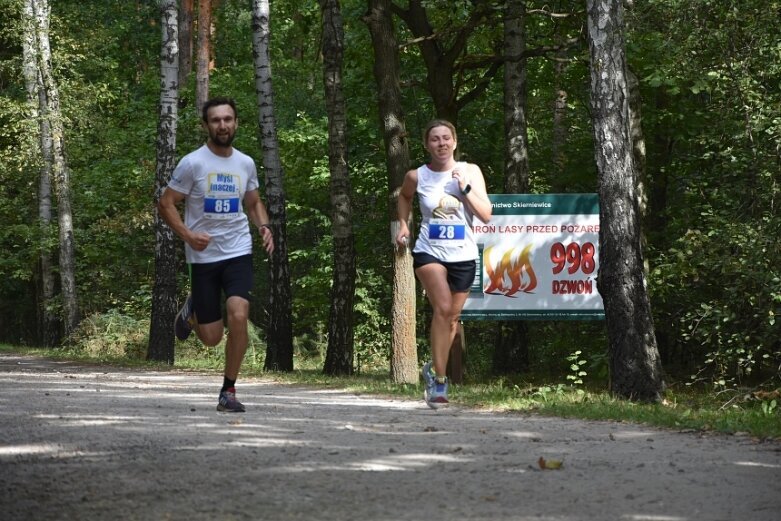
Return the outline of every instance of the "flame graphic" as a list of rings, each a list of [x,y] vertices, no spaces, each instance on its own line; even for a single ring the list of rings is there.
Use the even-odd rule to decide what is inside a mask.
[[[484,292],[490,294],[503,294],[507,296],[511,296],[518,292],[530,293],[537,287],[537,278],[529,259],[532,245],[527,245],[516,258],[512,255],[518,248],[513,247],[507,250],[498,264],[494,265],[491,261],[490,256],[494,247],[493,245],[483,250],[483,262],[488,278]]]

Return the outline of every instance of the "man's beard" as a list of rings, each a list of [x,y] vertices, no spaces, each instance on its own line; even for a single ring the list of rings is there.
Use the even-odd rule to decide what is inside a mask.
[[[222,135],[215,133],[211,133],[210,137],[213,143],[219,146],[223,147],[227,147],[231,145],[235,137],[235,132]]]

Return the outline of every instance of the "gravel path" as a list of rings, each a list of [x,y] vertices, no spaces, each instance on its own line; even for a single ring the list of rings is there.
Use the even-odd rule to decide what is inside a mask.
[[[0,520],[358,520],[365,521],[436,520],[524,521],[528,520],[773,521],[781,520],[781,442],[758,442],[750,437],[665,431],[638,425],[483,412],[456,406],[433,412],[420,401],[377,398],[277,384],[263,379],[241,379],[238,394],[249,410],[244,414],[216,413],[216,392],[221,379],[213,375],[89,366],[25,356],[0,355]],[[538,458],[564,461],[560,470],[540,470]]]

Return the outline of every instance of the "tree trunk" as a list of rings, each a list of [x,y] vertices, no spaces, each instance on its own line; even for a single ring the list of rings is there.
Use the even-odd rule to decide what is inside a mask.
[[[518,375],[529,369],[529,329],[526,321],[516,320],[514,321],[498,321],[496,325],[497,336],[496,345],[492,362],[492,374],[497,375]]]
[[[200,119],[202,107],[209,98],[209,69],[211,50],[211,34],[212,4],[211,0],[199,0],[198,19],[198,29],[196,83],[196,108]]]
[[[636,197],[638,202],[638,216],[640,231],[641,250],[643,254],[644,262],[643,266],[646,277],[650,269],[645,253],[647,245],[647,239],[643,225],[646,220],[648,208],[648,186],[646,172],[646,148],[642,125],[641,99],[640,94],[639,82],[635,74],[627,66],[627,83],[630,131],[630,135],[635,176]]]
[[[274,235],[275,249],[270,259],[269,274],[269,298],[268,302],[269,318],[267,334],[268,339],[265,366],[266,370],[293,371],[292,303],[290,278],[287,249],[285,195],[283,183],[284,175],[280,159],[273,106],[273,95],[271,65],[269,48],[270,38],[269,0],[253,0],[252,7],[253,50],[255,73],[255,83],[259,112],[260,140],[263,152],[263,162],[266,179],[266,192],[268,211]]]
[[[30,109],[30,119],[38,123],[42,159],[38,187],[38,212],[41,237],[39,253],[40,287],[38,310],[39,340],[44,347],[53,347],[59,343],[59,325],[56,313],[53,311],[55,303],[55,278],[53,253],[48,245],[52,232],[52,197],[51,188],[52,176],[51,167],[52,163],[51,132],[47,116],[47,101],[38,64],[38,43],[36,34],[33,0],[24,0],[23,70]]]
[[[351,187],[349,173],[346,126],[346,109],[342,85],[342,68],[344,49],[344,32],[340,5],[338,0],[320,0],[323,24],[322,49],[324,64],[324,80],[325,98],[329,124],[329,151],[330,193],[332,212],[332,231],[334,239],[334,275],[331,293],[328,344],[323,373],[333,375],[348,375],[353,373],[354,331],[355,255],[354,238],[352,229]]]
[[[505,173],[504,193],[527,193],[529,186],[529,169],[528,136],[526,112],[526,59],[514,61],[506,61],[504,65],[504,87]],[[504,55],[509,56],[522,56],[525,49],[525,1],[508,2],[504,25]]]
[[[179,12],[178,26],[179,34],[178,38],[179,60],[178,87],[180,100],[183,99],[183,93],[190,74],[192,70],[193,36],[193,24],[194,0],[181,0],[181,4]]]
[[[489,2],[482,0],[471,2],[473,7],[464,23],[458,27],[448,27],[446,31],[454,33],[450,47],[443,47],[441,38],[436,37],[434,29],[431,24],[426,9],[426,3],[422,0],[409,0],[407,9],[403,9],[388,1],[388,7],[403,20],[413,35],[417,40],[427,72],[426,83],[434,105],[437,117],[446,119],[457,127],[460,109],[470,101],[475,99],[485,91],[502,64],[502,59],[489,60],[485,71],[479,79],[475,81],[468,92],[459,95],[464,86],[457,63],[467,49],[467,45],[470,37],[481,22],[495,10]]]
[[[504,128],[505,134],[504,189],[505,193],[527,193],[529,185],[529,169],[528,136],[526,112],[526,59],[514,61],[506,61],[504,65]],[[496,338],[493,362],[493,373],[498,374],[519,374],[528,368],[529,359],[528,336],[528,327],[524,321],[500,321],[498,325],[499,334]],[[525,49],[525,1],[508,2],[504,23],[504,56],[522,56]]]
[[[599,178],[600,214],[600,264],[598,278],[598,288],[603,299],[608,333],[611,380],[611,391],[620,397],[647,402],[660,402],[664,387],[649,299],[645,289],[635,177],[632,155],[623,32],[623,13],[621,0],[587,0],[589,42],[591,66],[591,100],[596,160]]]
[[[385,147],[388,176],[390,226],[390,236],[392,242],[399,227],[400,218],[397,212],[397,199],[405,175],[410,165],[408,137],[402,108],[399,81],[399,63],[398,48],[394,32],[390,10],[390,0],[368,0],[368,11],[364,18],[370,31],[374,53],[374,74],[378,92],[379,116],[382,123],[382,133]],[[416,340],[416,303],[415,280],[409,248],[398,250],[394,246],[391,321],[391,351],[390,370],[392,381],[396,383],[417,383],[419,379]],[[414,229],[410,221],[409,228]]]
[[[448,53],[443,49],[440,41],[432,37],[434,30],[429,21],[426,9],[421,0],[409,0],[407,10],[396,9],[396,13],[402,18],[415,38],[421,39],[419,46],[427,72],[426,80],[428,90],[433,101],[437,117],[446,119],[457,126],[458,112],[456,101],[457,95],[454,90],[455,61],[461,53]]]
[[[563,29],[560,23],[556,23],[555,36],[556,45],[561,47],[556,53],[554,64],[554,93],[552,139],[551,145],[553,170],[551,184],[554,192],[562,192],[566,187],[563,177],[566,169],[566,149],[568,137],[567,116],[567,92],[562,85],[564,81],[564,74],[566,67],[567,52],[565,48],[564,38],[562,34]]]
[[[162,37],[161,42],[161,82],[156,161],[156,179],[154,203],[155,213],[155,278],[152,297],[152,308],[147,359],[173,364],[175,358],[173,321],[177,312],[176,287],[177,258],[174,231],[158,216],[157,205],[175,167],[176,157],[176,138],[178,111],[179,62],[178,51],[178,29],[176,0],[160,0]]]
[[[38,45],[38,66],[47,106],[45,114],[51,133],[51,143],[47,143],[42,146],[43,150],[51,149],[52,155],[51,170],[57,199],[59,234],[59,263],[64,333],[66,337],[75,330],[80,320],[75,273],[75,248],[70,190],[70,174],[65,154],[64,133],[64,125],[60,109],[58,88],[52,74],[49,38],[49,19],[50,9],[47,0],[33,0],[32,5],[36,22],[36,38]]]

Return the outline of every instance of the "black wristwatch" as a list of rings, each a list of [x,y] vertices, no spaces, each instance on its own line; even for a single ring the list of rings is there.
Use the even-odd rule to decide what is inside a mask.
[[[463,195],[467,195],[471,190],[471,184],[467,184],[461,191]]]

